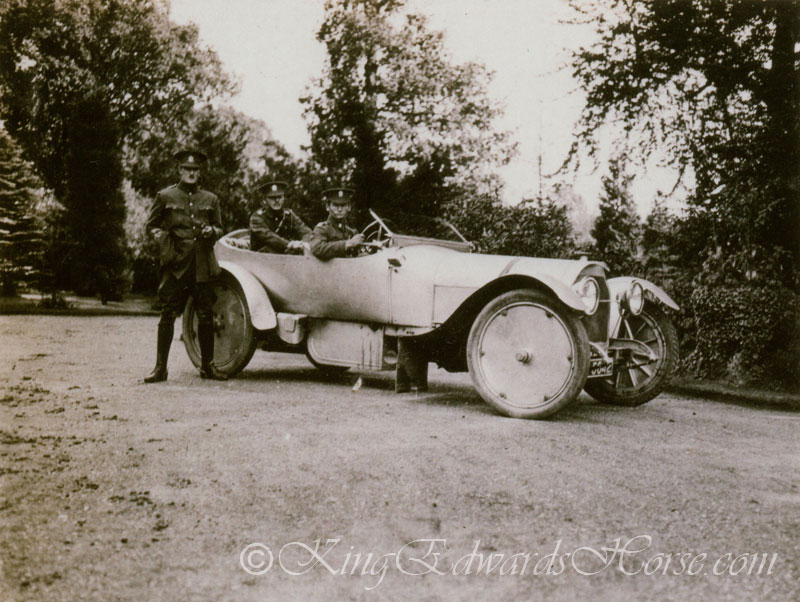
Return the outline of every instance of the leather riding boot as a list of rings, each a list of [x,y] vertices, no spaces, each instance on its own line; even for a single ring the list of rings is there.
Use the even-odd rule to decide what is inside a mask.
[[[198,322],[198,338],[201,354],[201,361],[200,376],[204,379],[218,380],[223,381],[228,379],[227,375],[219,371],[213,363],[214,349],[214,338],[213,323]]]
[[[153,370],[148,376],[144,378],[144,383],[153,383],[166,381],[168,376],[167,367],[168,356],[174,332],[174,324],[163,324],[159,323],[157,341],[157,355],[156,364]]]

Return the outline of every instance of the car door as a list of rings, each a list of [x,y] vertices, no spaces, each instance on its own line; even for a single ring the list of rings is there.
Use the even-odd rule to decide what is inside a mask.
[[[338,258],[322,261],[312,256],[285,255],[265,253],[248,253],[246,258],[239,257],[238,264],[246,263],[246,267],[265,287],[276,310],[338,320],[386,323],[389,319],[389,267],[385,258],[374,255],[351,258]]]

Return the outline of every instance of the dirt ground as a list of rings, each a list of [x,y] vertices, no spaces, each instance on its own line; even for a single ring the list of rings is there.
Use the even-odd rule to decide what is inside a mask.
[[[797,600],[800,596],[800,414],[663,395],[637,410],[602,406],[587,397],[549,421],[530,421],[501,418],[476,397],[466,376],[432,371],[429,394],[394,396],[391,374],[366,374],[359,389],[355,372],[327,378],[300,356],[258,353],[240,377],[224,383],[200,380],[177,340],[170,354],[170,381],[155,386],[139,383],[154,361],[156,317],[108,317],[0,316],[0,547],[2,600],[249,600],[328,599],[359,600],[687,600]]]

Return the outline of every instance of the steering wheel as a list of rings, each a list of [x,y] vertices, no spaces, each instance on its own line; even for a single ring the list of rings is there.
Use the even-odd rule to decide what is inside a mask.
[[[385,225],[378,220],[372,220],[360,233],[364,236],[364,243],[377,243],[382,241],[386,238],[385,231]]]
[[[367,254],[374,253],[381,249],[385,248],[391,240],[392,232],[381,218],[370,209],[370,214],[374,219],[360,232],[364,237],[364,242],[359,245],[359,250],[361,254]]]
[[[393,234],[386,224],[375,212],[370,209],[369,212],[373,220],[361,232],[364,236],[366,242],[381,242],[390,238]]]

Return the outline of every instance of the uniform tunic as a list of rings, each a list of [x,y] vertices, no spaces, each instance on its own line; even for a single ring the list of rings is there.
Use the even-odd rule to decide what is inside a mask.
[[[357,234],[356,230],[348,226],[342,221],[338,221],[331,217],[326,221],[318,223],[309,238],[310,247],[313,255],[322,260],[325,260],[336,257],[346,257],[354,255],[357,251],[357,248],[346,249],[346,241]]]
[[[217,276],[220,271],[213,249],[214,241],[222,235],[222,228],[219,201],[215,195],[198,187],[191,188],[183,184],[177,184],[161,190],[157,195],[151,207],[145,229],[158,241],[160,264],[163,271],[171,274],[180,280],[193,266],[195,282],[206,282]],[[214,229],[214,237],[206,239],[200,238],[200,233],[207,224]]]
[[[180,183],[161,190],[155,197],[145,227],[158,243],[161,272],[158,294],[161,305],[161,324],[172,324],[175,318],[182,313],[189,295],[193,295],[196,300],[199,321],[209,324],[213,318],[214,293],[211,281],[221,272],[213,251],[214,241],[222,235],[221,217],[218,198],[213,193]],[[213,227],[213,237],[201,238],[201,231],[205,225]]]
[[[271,208],[267,207],[252,213],[250,220],[250,249],[256,251],[278,253],[285,253],[289,242],[293,240],[301,240],[311,233],[311,229],[292,211],[288,209],[284,209],[274,212]]]

